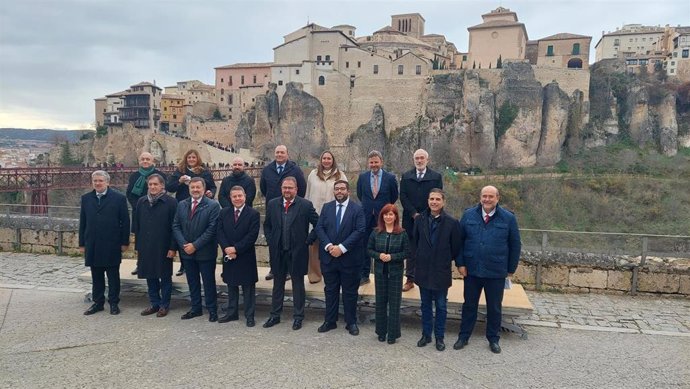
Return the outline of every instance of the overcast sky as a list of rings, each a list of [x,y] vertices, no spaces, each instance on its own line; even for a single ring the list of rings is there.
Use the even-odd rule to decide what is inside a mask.
[[[414,1],[290,1],[262,0],[240,1],[200,0],[120,0],[116,1],[2,0],[0,4],[0,127],[76,129],[93,127],[95,98],[123,90],[140,81],[154,82],[161,87],[173,85],[178,81],[197,79],[210,84],[214,83],[214,67],[240,62],[270,62],[273,58],[272,48],[282,43],[283,36],[311,22],[328,27],[340,24],[355,25],[357,36],[368,35],[390,23],[390,14],[419,12],[426,20],[425,33],[443,34],[461,51],[466,51],[468,44],[467,27],[481,23],[481,15],[501,5],[516,12],[520,21],[525,23],[529,38],[536,39],[562,32],[593,36],[591,62],[594,58],[593,49],[603,30],[610,31],[628,22],[650,25],[690,25],[690,0],[629,1],[607,0],[592,0]]]

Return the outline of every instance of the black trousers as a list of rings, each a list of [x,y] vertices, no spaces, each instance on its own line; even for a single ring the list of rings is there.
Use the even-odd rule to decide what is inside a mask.
[[[191,310],[194,312],[202,312],[201,293],[201,282],[203,281],[204,294],[206,306],[209,313],[217,313],[217,294],[215,278],[215,273],[216,263],[215,259],[211,260],[199,261],[192,259],[184,259],[183,262],[185,266],[185,272],[190,292],[191,304]]]
[[[283,304],[285,292],[285,284],[287,275],[292,267],[292,251],[282,251],[278,266],[274,266],[274,274],[272,294],[272,306],[270,316],[274,318],[280,318],[283,308]],[[293,320],[304,320],[305,293],[304,276],[297,276],[293,274],[291,277],[293,300]]]
[[[119,271],[120,267],[119,263],[117,266],[107,267],[101,267],[91,266],[92,284],[92,301],[98,305],[103,306],[105,302],[105,296],[104,296],[106,284],[105,277],[107,274],[108,282],[108,302],[110,305],[114,305],[118,304],[120,300],[119,296],[120,292],[120,276]]]
[[[255,282],[250,284],[242,285],[242,289],[244,310],[244,315],[246,319],[254,319],[256,295],[255,288]],[[239,296],[239,286],[235,285],[227,285],[228,295],[228,303],[227,316],[238,316]]]
[[[321,269],[325,285],[324,290],[326,302],[325,321],[331,323],[337,323],[339,314],[339,307],[341,287],[344,312],[344,317],[346,324],[357,324],[356,314],[359,284],[360,280],[360,270],[359,266],[349,267],[342,266],[342,261],[338,259],[334,259],[327,265],[321,263]]]
[[[479,298],[483,289],[484,291],[487,311],[486,330],[486,337],[489,342],[498,342],[500,338],[500,332],[502,316],[502,301],[504,292],[505,282],[505,278],[484,278],[468,276],[464,280],[464,302],[462,308],[461,324],[459,338],[465,340],[469,339],[473,331],[477,317]]]

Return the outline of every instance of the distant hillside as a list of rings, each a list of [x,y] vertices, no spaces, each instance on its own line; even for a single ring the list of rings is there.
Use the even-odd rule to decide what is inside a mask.
[[[77,142],[84,133],[94,132],[89,130],[62,130],[40,129],[30,129],[4,128],[0,128],[0,139],[7,139],[30,140],[50,142],[58,139],[61,140],[67,140],[71,142]]]

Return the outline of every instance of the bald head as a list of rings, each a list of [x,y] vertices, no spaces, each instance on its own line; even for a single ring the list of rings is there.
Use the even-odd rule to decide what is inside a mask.
[[[289,158],[288,151],[287,147],[284,145],[277,145],[274,151],[275,160],[277,164],[284,164],[288,159]]]
[[[243,158],[239,157],[235,157],[232,161],[232,174],[235,175],[240,175],[244,172],[244,168],[245,166]]]

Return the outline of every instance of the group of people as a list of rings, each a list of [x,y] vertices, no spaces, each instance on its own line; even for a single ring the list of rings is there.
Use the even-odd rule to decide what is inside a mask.
[[[445,197],[441,175],[428,167],[429,155],[423,148],[413,152],[414,167],[402,175],[399,187],[395,175],[383,169],[383,155],[372,150],[367,157],[368,170],[359,175],[356,187],[358,202],[351,199],[351,185],[330,151],[323,152],[316,167],[305,180],[302,170],[290,159],[287,147],[281,144],[274,149],[274,160],[262,169],[259,188],[266,201],[263,229],[269,251],[270,272],[265,279],[273,281],[271,309],[263,328],[270,328],[281,322],[286,281],[291,281],[293,300],[293,330],[300,330],[305,316],[305,274],[311,284],[323,281],[326,304],[324,321],[317,332],[327,332],[337,328],[341,295],[346,329],[351,335],[359,335],[356,314],[359,286],[369,283],[373,262],[376,300],[376,333],[379,341],[394,344],[401,335],[399,314],[403,292],[419,286],[422,316],[422,336],[416,346],[423,347],[435,340],[436,350],[444,351],[448,291],[451,286],[453,262],[464,279],[464,300],[459,336],[452,348],[461,349],[467,345],[476,321],[480,294],[484,291],[487,310],[486,336],[492,352],[499,353],[501,310],[504,289],[518,265],[521,245],[516,218],[511,212],[499,206],[499,189],[489,185],[481,190],[479,205],[466,209],[459,221],[444,211]],[[222,180],[217,202],[213,200],[217,188],[197,151],[190,149],[169,179],[154,167],[150,153],[142,153],[139,159],[140,169],[131,176],[126,196],[132,207],[132,232],[136,235],[137,276],[147,280],[150,304],[141,314],[162,317],[168,315],[172,286],[173,258],[177,252],[190,289],[191,309],[180,318],[189,319],[202,315],[201,292],[202,283],[209,321],[222,323],[239,320],[239,288],[242,288],[244,315],[248,328],[255,325],[255,288],[258,278],[255,244],[260,230],[260,214],[252,208],[257,192],[254,180],[244,172],[245,162],[239,157],[232,161],[232,174]],[[110,286],[108,296],[111,314],[119,314],[119,267],[122,252],[129,246],[130,223],[125,196],[108,187],[109,175],[101,170],[92,173],[93,190],[82,197],[79,241],[86,265],[91,267],[93,282],[93,304],[84,314],[89,315],[104,309],[105,274]],[[228,308],[224,316],[218,317],[215,274],[218,246],[222,252],[222,279],[228,286]],[[401,216],[395,203],[399,198],[403,209]]]

